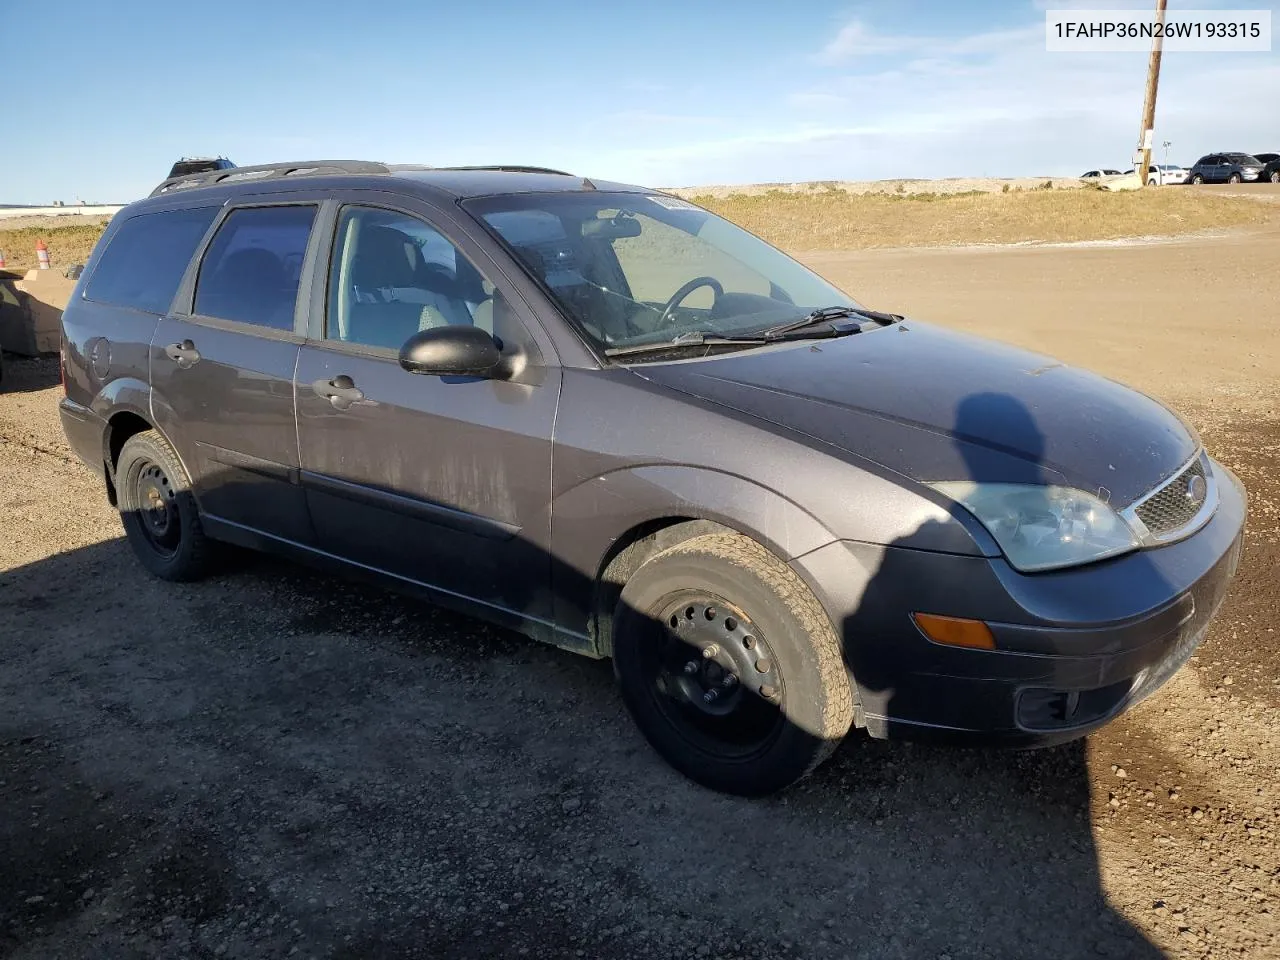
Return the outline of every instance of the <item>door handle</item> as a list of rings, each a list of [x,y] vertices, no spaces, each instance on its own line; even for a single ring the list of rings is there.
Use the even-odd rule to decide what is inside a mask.
[[[194,344],[189,338],[179,343],[170,344],[164,348],[166,355],[171,359],[182,369],[188,369],[200,360],[201,356]]]
[[[346,410],[354,403],[363,401],[365,397],[362,391],[354,385],[353,379],[346,375],[339,375],[328,380],[320,379],[313,382],[312,387],[314,392],[319,396],[328,400],[335,409]]]

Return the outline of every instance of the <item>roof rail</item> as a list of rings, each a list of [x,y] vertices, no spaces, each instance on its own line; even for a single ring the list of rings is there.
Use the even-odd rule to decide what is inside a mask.
[[[498,164],[500,165],[474,165],[447,167],[437,169],[459,171],[484,171],[530,173],[540,173],[567,176],[576,176],[566,171],[538,166],[522,165]]]
[[[271,179],[279,177],[337,173],[363,173],[374,174],[391,172],[387,164],[368,161],[301,161],[303,162],[279,163],[217,170],[166,179],[148,195],[152,197],[173,191],[197,188],[247,180]]]

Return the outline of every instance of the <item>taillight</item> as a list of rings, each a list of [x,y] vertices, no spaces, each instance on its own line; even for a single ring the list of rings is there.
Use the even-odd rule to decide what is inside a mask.
[[[61,385],[63,390],[64,396],[67,396],[66,365],[65,361],[66,351],[66,344],[64,338],[59,352]]]

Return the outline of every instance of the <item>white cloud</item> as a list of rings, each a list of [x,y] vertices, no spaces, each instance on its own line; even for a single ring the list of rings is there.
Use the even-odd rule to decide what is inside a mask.
[[[753,105],[749,122],[725,123],[716,131],[688,129],[684,138],[661,137],[657,147],[621,146],[604,156],[583,157],[619,178],[664,185],[819,179],[875,179],[903,177],[1072,175],[1097,165],[1128,167],[1136,143],[1147,63],[1146,54],[1050,54],[1045,51],[1042,15],[1027,1],[1028,26],[944,38],[885,33],[860,20],[845,25],[813,56],[821,65],[804,84],[778,91],[776,105]],[[1189,163],[1213,149],[1280,150],[1280,143],[1267,141],[1280,126],[1280,101],[1265,94],[1280,88],[1280,57],[1273,54],[1174,54],[1165,56],[1157,115],[1156,140],[1173,140],[1170,161]]]
[[[812,59],[823,65],[835,66],[853,63],[865,58],[905,53],[920,58],[961,57],[996,53],[1034,43],[1044,43],[1044,28],[1042,23],[1022,28],[988,31],[960,37],[942,37],[885,33],[877,31],[860,20],[854,20],[842,27]]]

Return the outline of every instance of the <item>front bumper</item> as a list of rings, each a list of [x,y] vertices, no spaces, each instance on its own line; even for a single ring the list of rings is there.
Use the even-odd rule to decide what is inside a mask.
[[[1239,561],[1246,504],[1244,491],[1232,473],[1214,462],[1221,500],[1215,516],[1193,536],[1178,542],[1078,568],[1033,575],[1018,574],[1001,559],[937,554],[903,548],[838,542],[796,559],[792,565],[814,588],[842,634],[847,667],[858,692],[861,720],[873,736],[1042,746],[1074,739],[1104,724],[1157,689],[1193,654],[1224,598]],[[926,639],[910,618],[914,611],[984,620],[990,625],[998,650],[991,651],[944,646]]]

